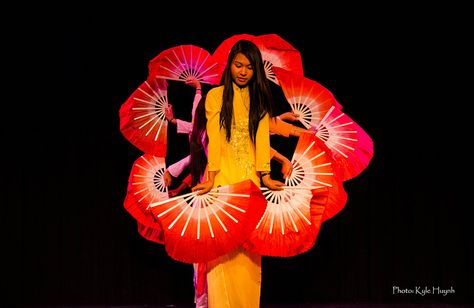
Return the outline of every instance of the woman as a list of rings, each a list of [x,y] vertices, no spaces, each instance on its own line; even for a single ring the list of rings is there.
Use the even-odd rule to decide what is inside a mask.
[[[165,185],[169,187],[172,183],[174,178],[177,178],[190,163],[190,157],[189,155],[174,163],[167,168],[163,176],[164,177]],[[165,111],[165,116],[169,123],[176,125],[178,134],[187,134],[190,136],[194,124],[174,117],[174,113],[171,104],[168,104],[168,107]],[[191,112],[191,121],[194,119],[197,106],[202,98],[202,89],[200,81],[196,78],[190,75],[185,81],[185,84],[190,85],[196,89]],[[183,190],[191,186],[190,177],[185,177],[177,188],[169,191],[169,197],[173,197],[179,194]]]
[[[205,105],[207,122],[206,127],[208,138],[208,164],[207,179],[191,189],[201,194],[209,192],[214,187],[237,183],[249,179],[260,187],[260,179],[264,185],[271,189],[280,190],[284,183],[270,179],[270,146],[269,119],[272,115],[272,100],[270,87],[266,78],[261,54],[257,46],[250,41],[240,40],[231,48],[221,81],[221,86],[211,89],[207,94]],[[261,256],[247,251],[241,247],[208,263],[207,270],[208,303],[210,308],[237,308],[259,307],[261,280]]]

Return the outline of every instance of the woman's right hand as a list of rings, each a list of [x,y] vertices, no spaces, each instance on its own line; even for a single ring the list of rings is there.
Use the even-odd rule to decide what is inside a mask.
[[[290,111],[288,112],[286,112],[280,115],[279,118],[284,121],[289,121],[294,122],[298,120],[299,120],[299,115],[294,112]]]
[[[188,76],[185,81],[186,84],[189,85],[190,85],[197,89],[201,89],[201,84],[199,80],[196,77],[192,76]]]
[[[170,123],[174,118],[174,114],[172,109],[172,105],[170,104],[168,104],[168,106],[165,110],[165,117]]]
[[[169,187],[172,183],[173,179],[169,171],[167,170],[166,169],[163,175],[164,182],[167,187]]]

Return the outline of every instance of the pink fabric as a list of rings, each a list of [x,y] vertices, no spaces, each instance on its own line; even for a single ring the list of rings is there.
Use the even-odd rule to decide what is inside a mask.
[[[176,119],[177,131],[178,134],[191,134],[193,125],[191,122],[183,121],[185,120]]]
[[[196,308],[208,308],[207,295],[207,263],[193,263],[194,271],[194,278],[193,276],[195,291],[195,300]]]
[[[183,171],[190,163],[190,155],[189,155],[171,165],[167,168],[170,173],[173,177],[178,177]]]

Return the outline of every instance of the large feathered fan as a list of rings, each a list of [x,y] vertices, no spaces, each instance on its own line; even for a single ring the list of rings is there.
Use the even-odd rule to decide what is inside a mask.
[[[292,158],[293,170],[291,176],[285,180],[287,185],[280,191],[261,188],[268,202],[267,208],[256,228],[244,245],[246,249],[266,256],[283,257],[288,257],[303,253],[313,247],[319,232],[328,198],[329,189],[336,184],[337,179],[334,175],[333,160],[323,143],[311,133],[305,133],[300,136]]]
[[[332,152],[332,157],[337,163],[341,172],[341,180],[345,181],[355,177],[363,171],[368,165],[373,156],[373,142],[369,135],[354,121],[347,115],[333,106],[327,112],[321,120],[311,129],[316,132],[316,136],[320,138]]]
[[[202,263],[210,261],[235,249],[243,243],[254,229],[258,221],[265,210],[267,203],[260,190],[251,180],[245,181],[220,187],[202,195],[198,195],[194,192],[150,204],[151,210],[157,218],[163,228],[165,239],[165,248],[169,256],[176,260],[186,263]]]
[[[180,45],[168,49],[162,52],[149,62],[149,76],[179,81],[186,81],[188,77],[193,77],[197,79],[201,82],[215,85],[219,83],[220,79],[220,73],[218,63],[213,59],[208,51],[200,47],[192,45]]]
[[[290,105],[293,112],[299,115],[299,120],[307,129],[318,124],[329,109],[333,106],[338,109],[342,108],[330,91],[317,82],[291,72],[277,68],[273,69],[279,81],[285,97]]]
[[[119,112],[120,122],[120,129],[125,138],[142,151],[157,156],[166,156],[167,146],[167,128],[168,122],[165,117],[165,111],[168,106],[167,93],[167,81],[160,79],[150,78],[137,88],[121,107]]]

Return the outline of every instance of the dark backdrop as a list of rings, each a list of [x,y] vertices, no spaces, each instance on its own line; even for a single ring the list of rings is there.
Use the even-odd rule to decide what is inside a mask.
[[[23,306],[168,304],[193,303],[192,266],[171,260],[160,245],[147,241],[137,233],[135,221],[123,208],[129,172],[134,161],[142,154],[120,134],[118,113],[120,106],[146,78],[148,61],[165,49],[182,44],[194,44],[212,52],[224,39],[236,34],[278,34],[301,52],[306,77],[320,82],[333,93],[348,115],[364,128],[374,141],[374,156],[368,168],[359,176],[343,184],[349,197],[345,208],[339,215],[324,223],[315,246],[307,253],[291,258],[263,258],[262,303],[301,303],[333,302],[384,303],[473,303],[473,242],[470,235],[472,223],[467,211],[470,206],[468,140],[461,137],[467,129],[463,100],[459,95],[463,85],[453,70],[462,67],[463,40],[458,40],[463,25],[461,17],[448,25],[441,16],[456,15],[439,7],[432,14],[400,8],[382,9],[376,14],[342,14],[337,10],[309,10],[299,7],[255,14],[252,7],[240,5],[221,12],[196,14],[192,8],[178,9],[152,8],[137,5],[114,12],[108,9],[69,7],[56,14],[41,14],[30,7],[31,18],[17,19],[7,26],[5,67],[14,68],[7,77],[2,116],[3,159],[1,211],[3,254],[0,303]],[[431,293],[425,296],[393,292],[395,286],[405,290],[441,288],[455,291],[445,296]],[[178,160],[188,142],[170,146],[168,161]],[[169,91],[171,102],[180,95],[192,97],[192,90]],[[289,156],[291,151],[280,139],[274,144]]]

